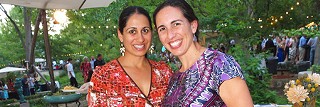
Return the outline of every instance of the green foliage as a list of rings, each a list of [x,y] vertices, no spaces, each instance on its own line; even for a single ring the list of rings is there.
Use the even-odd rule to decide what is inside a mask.
[[[230,53],[237,61],[241,66],[248,86],[250,91],[250,93],[255,104],[265,104],[276,103],[276,101],[277,93],[269,88],[269,86],[271,79],[271,75],[267,72],[266,68],[260,68],[260,61],[265,58],[264,54],[253,55],[252,53],[248,53],[248,51],[240,45],[237,45],[237,46],[231,49]]]
[[[0,106],[3,107],[12,107],[13,106],[12,104],[19,101],[15,99],[10,99],[6,100],[0,101]],[[14,106],[19,106],[19,102],[18,104],[15,104]],[[8,105],[9,104],[11,105]]]
[[[317,65],[315,64],[311,66],[308,70],[308,71],[312,71],[314,73],[318,73],[319,75],[320,71],[320,65]]]
[[[31,107],[44,107],[49,105],[49,103],[48,103],[45,101],[44,101],[43,97],[41,97],[36,99],[30,100],[28,100]]]

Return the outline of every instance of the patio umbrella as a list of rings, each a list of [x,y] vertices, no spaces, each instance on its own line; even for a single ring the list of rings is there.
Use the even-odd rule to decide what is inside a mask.
[[[10,4],[22,6],[35,8],[44,9],[80,9],[89,8],[104,7],[108,6],[111,3],[117,0],[0,0],[0,3],[5,4]]]
[[[0,69],[0,73],[14,72],[17,71],[25,71],[26,69],[27,68],[23,68],[11,67],[7,67]]]

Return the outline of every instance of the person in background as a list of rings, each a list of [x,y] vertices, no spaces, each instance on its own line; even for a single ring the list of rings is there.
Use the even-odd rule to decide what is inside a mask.
[[[34,82],[35,90],[36,92],[40,91],[39,88],[40,90],[39,86],[40,86],[39,82],[40,78],[37,73],[35,73],[34,78]]]
[[[156,107],[161,106],[161,103],[167,89],[168,83],[171,76],[172,72],[169,67],[165,62],[157,62],[146,58],[146,54],[151,47],[152,39],[152,32],[151,19],[148,12],[141,7],[135,6],[131,6],[124,9],[121,13],[119,19],[118,37],[121,43],[120,53],[123,55],[118,58],[113,60],[102,66],[96,68],[91,79],[88,96],[88,106],[91,107]]]
[[[93,57],[95,56],[91,56],[90,65],[91,63],[91,69],[94,70],[94,62],[97,60]]]
[[[29,86],[29,82],[28,75],[26,74],[24,74],[22,81],[23,95],[25,96],[29,96],[30,94]]]
[[[33,95],[35,94],[35,86],[34,88],[35,84],[34,86],[35,79],[31,76],[29,75],[28,77],[29,81],[28,79],[29,83],[28,83],[30,90],[30,94]]]
[[[273,57],[276,56],[276,46],[275,46],[273,41],[271,37],[269,36],[266,42],[265,46],[266,47],[262,49],[265,51],[270,51],[268,52],[272,53]]]
[[[75,77],[75,74],[73,68],[73,64],[72,66],[73,61],[72,58],[69,58],[68,60],[68,64],[66,65],[67,67],[68,76],[70,80],[70,85],[76,87],[78,87],[78,83]]]
[[[314,38],[310,38],[307,44],[308,45],[311,47],[310,53],[310,57],[309,60],[311,63],[312,66],[314,63],[315,52],[318,40],[318,37],[312,37]]]
[[[175,72],[171,78],[162,106],[187,107],[240,107],[253,107],[252,99],[241,69],[240,66],[233,57],[219,51],[203,47],[198,43],[199,28],[198,19],[190,5],[184,0],[167,0],[160,4],[156,9],[153,15],[155,27],[161,42],[173,55],[178,57],[182,64],[179,70]]]
[[[88,77],[88,74],[91,69],[91,65],[89,61],[88,62],[88,57],[85,56],[83,59],[84,61],[81,63],[80,68],[80,69],[82,72],[84,80],[85,83]]]
[[[303,61],[305,56],[305,47],[303,46],[305,46],[307,41],[306,40],[305,36],[301,36],[299,40],[299,61]]]
[[[4,84],[0,79],[0,100],[2,100],[4,96],[3,85]]]
[[[285,36],[285,47],[284,51],[285,55],[285,61],[289,61],[289,48],[291,47],[292,43],[290,40],[291,39],[287,36]]]
[[[9,96],[8,93],[9,95],[8,90],[8,86],[4,83],[2,84],[3,90],[3,99],[6,100],[10,97]]]
[[[296,49],[297,45],[297,40],[298,42],[297,37],[298,36],[294,36],[290,38],[291,46],[289,48],[289,58],[291,62],[292,60],[295,64],[297,60],[297,47]]]
[[[98,54],[97,57],[96,61],[94,63],[94,69],[98,66],[103,66],[105,63],[103,59],[103,58],[102,54]]]
[[[276,37],[277,39],[277,46],[278,44],[277,48],[277,52],[278,62],[283,62],[285,59],[284,51],[285,47],[285,40],[282,38],[278,36]]]
[[[14,92],[15,92],[14,85],[14,83],[12,79],[8,79],[8,90]]]

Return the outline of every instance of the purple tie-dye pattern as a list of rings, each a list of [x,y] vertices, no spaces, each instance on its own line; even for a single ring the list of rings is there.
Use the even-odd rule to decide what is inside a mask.
[[[189,69],[184,72],[177,71],[172,77],[169,84],[168,90],[164,99],[162,106],[179,107],[183,106],[183,107],[187,106],[196,107],[208,106],[213,107],[226,107],[226,106],[219,95],[219,86],[225,81],[237,77],[244,79],[242,74],[241,69],[237,62],[230,56],[215,50],[208,48],[201,56]]]
[[[223,81],[228,80],[231,78],[228,74],[223,73],[221,76],[221,80]]]

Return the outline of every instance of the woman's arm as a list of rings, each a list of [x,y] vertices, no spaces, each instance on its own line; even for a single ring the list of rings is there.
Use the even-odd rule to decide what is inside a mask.
[[[253,102],[248,88],[246,82],[239,77],[238,77],[225,81],[221,84],[219,88],[220,92],[219,92],[222,99],[228,107],[253,107]]]

